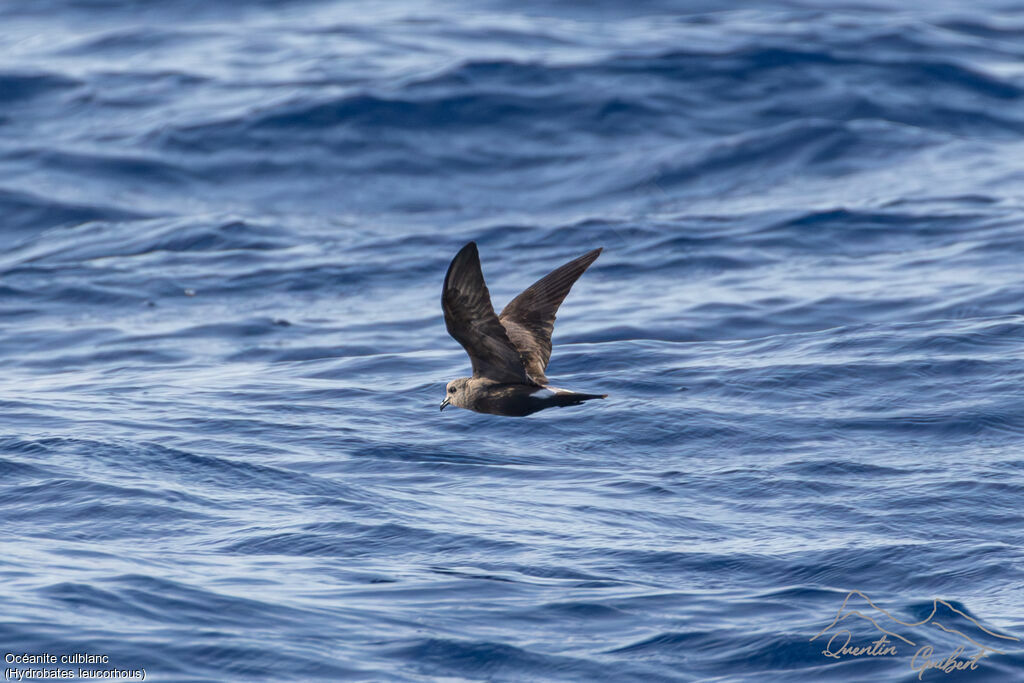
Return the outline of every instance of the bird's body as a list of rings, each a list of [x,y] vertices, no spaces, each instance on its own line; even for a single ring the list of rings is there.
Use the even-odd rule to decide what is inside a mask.
[[[448,331],[467,351],[473,364],[473,376],[448,382],[446,397],[441,406],[453,405],[478,412],[510,416],[524,416],[549,407],[576,405],[605,395],[580,393],[549,387],[545,373],[551,353],[550,339],[557,310],[574,283],[602,251],[597,249],[553,271],[519,295],[496,316],[481,271],[477,246],[471,241],[455,256],[447,272],[441,299]]]
[[[606,395],[587,394],[549,387],[519,384],[501,384],[485,378],[463,378],[467,381],[462,391],[450,392],[452,400],[448,400],[448,404],[478,412],[520,417],[551,407],[560,407],[578,405],[587,400],[606,397]]]

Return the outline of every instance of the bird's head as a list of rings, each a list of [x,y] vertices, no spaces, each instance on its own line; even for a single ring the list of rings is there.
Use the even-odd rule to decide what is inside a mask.
[[[466,407],[466,402],[467,386],[470,378],[458,378],[447,383],[446,390],[446,395],[440,406],[441,411],[448,405],[454,405],[458,407]]]

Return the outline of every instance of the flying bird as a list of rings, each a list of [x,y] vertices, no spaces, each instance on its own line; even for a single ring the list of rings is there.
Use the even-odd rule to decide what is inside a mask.
[[[444,280],[442,303],[447,330],[464,348],[471,358],[473,377],[455,379],[447,384],[445,400],[440,404],[441,410],[450,405],[484,413],[509,416],[525,416],[546,408],[578,405],[590,399],[606,398],[607,394],[579,393],[549,386],[545,373],[551,354],[551,336],[557,310],[575,282],[603,251],[598,248],[554,270],[521,293],[496,315],[482,274],[477,245],[471,241],[461,249],[451,262]]]

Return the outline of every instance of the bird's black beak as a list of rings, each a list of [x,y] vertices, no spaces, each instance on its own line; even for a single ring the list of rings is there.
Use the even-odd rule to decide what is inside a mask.
[[[440,406],[440,410],[443,411],[443,410],[446,406],[450,405],[450,401],[447,397],[441,402]]]

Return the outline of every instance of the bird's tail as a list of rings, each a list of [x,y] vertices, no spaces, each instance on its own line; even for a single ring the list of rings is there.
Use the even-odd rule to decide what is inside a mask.
[[[602,399],[607,398],[608,394],[592,394],[575,392],[563,390],[558,390],[553,398],[555,405],[561,407],[578,405],[588,400],[595,399]]]

